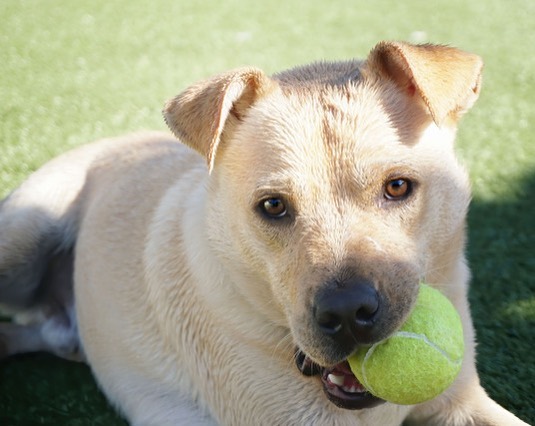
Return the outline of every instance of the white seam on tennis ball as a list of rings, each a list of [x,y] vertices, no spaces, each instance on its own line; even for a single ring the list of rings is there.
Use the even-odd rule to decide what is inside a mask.
[[[459,360],[454,360],[441,348],[428,339],[426,335],[411,332],[403,331],[399,331],[388,338],[390,339],[394,337],[403,337],[410,338],[418,340],[422,340],[445,357],[448,362],[457,366],[462,362],[462,356]],[[363,360],[361,369],[363,381],[362,385],[367,389],[370,393],[375,394],[372,386],[368,382],[366,371],[365,367],[368,360],[379,345],[384,343],[389,339],[385,339],[374,344],[368,349],[365,355]]]
[[[377,347],[378,346],[384,342],[385,340],[376,343],[371,346],[367,351],[365,355],[364,359],[362,363],[362,372],[363,382],[365,383],[362,383],[364,386],[370,393],[375,394],[374,390],[368,382],[366,373],[366,369],[365,366],[367,361],[371,356]]]
[[[428,339],[426,335],[412,332],[402,331],[398,331],[393,335],[389,338],[396,337],[402,337],[411,338],[419,340],[423,340],[427,344],[437,351],[446,358],[448,362],[457,365],[462,362],[462,358],[455,360],[446,352],[442,348],[438,346],[433,342]]]

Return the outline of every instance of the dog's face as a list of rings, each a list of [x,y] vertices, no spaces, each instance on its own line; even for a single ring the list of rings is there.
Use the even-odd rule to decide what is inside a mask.
[[[359,345],[381,340],[397,329],[409,312],[416,296],[419,282],[425,278],[437,246],[444,250],[462,226],[468,197],[464,177],[452,155],[450,131],[440,132],[433,123],[411,120],[411,105],[395,93],[383,93],[381,88],[351,83],[322,93],[280,90],[258,103],[218,154],[214,174],[211,223],[216,223],[225,238],[216,245],[223,248],[220,254],[232,268],[242,264],[251,280],[237,280],[258,309],[282,316],[299,347],[320,365],[333,365],[346,358]],[[404,112],[392,117],[382,103],[386,100],[398,104]]]
[[[300,367],[305,374],[322,373],[327,394],[337,404],[346,408],[360,408],[378,403],[372,398],[364,398],[357,382],[352,390],[332,385],[332,373],[344,378],[347,372],[343,361],[361,345],[383,340],[397,329],[410,312],[421,280],[433,282],[447,276],[462,251],[464,218],[469,197],[466,177],[453,156],[454,118],[461,108],[443,118],[442,128],[438,127],[432,117],[439,114],[423,101],[412,82],[406,87],[398,81],[369,71],[369,64],[351,63],[316,65],[279,75],[275,80],[256,79],[254,85],[261,88],[262,94],[256,97],[247,93],[231,103],[218,137],[210,141],[207,156],[213,169],[211,180],[208,225],[213,246],[241,294],[265,320],[290,330],[294,344],[298,347]],[[249,76],[246,84],[234,89],[230,83],[227,91],[240,90],[251,85]],[[187,137],[187,131],[176,131],[181,137]],[[381,66],[392,66],[386,57]]]

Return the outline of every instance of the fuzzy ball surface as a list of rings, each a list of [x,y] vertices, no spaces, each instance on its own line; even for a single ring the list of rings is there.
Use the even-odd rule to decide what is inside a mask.
[[[399,330],[387,339],[361,349],[351,356],[348,360],[352,372],[371,394],[390,402],[405,405],[417,404],[431,399],[439,395],[451,385],[461,369],[464,350],[464,344],[462,323],[457,311],[448,299],[439,291],[425,284],[421,284],[415,306],[407,320]]]

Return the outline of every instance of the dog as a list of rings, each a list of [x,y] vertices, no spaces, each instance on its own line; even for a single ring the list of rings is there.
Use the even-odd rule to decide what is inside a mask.
[[[165,105],[164,118],[175,136],[154,132],[97,141],[61,155],[34,173],[0,204],[0,303],[14,320],[0,325],[0,356],[44,350],[68,359],[87,361],[107,398],[134,425],[401,425],[526,425],[487,396],[479,382],[475,365],[475,339],[467,298],[468,269],[465,257],[465,218],[470,198],[467,174],[454,155],[454,138],[459,119],[475,103],[481,89],[481,58],[449,46],[380,42],[365,60],[315,63],[268,76],[256,68],[239,68],[193,85]],[[437,288],[454,304],[463,322],[466,351],[459,377],[442,395],[418,405],[401,407],[372,396],[351,373],[345,360],[359,347],[383,340],[398,330],[412,310],[421,280]]]

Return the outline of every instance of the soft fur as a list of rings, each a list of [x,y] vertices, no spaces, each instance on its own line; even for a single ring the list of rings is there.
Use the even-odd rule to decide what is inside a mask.
[[[165,133],[140,134],[95,142],[58,157],[33,174],[0,205],[0,302],[13,314],[16,322],[0,326],[0,355],[37,350],[47,350],[68,358],[87,360],[108,399],[135,425],[219,424],[234,425],[400,425],[404,420],[410,425],[525,425],[489,398],[480,386],[475,367],[474,334],[466,295],[469,275],[464,254],[466,212],[470,197],[467,175],[454,156],[453,145],[457,122],[480,94],[481,58],[450,47],[381,42],[364,61],[312,64],[269,77],[256,68],[238,69],[194,85],[165,105],[165,120],[184,146]],[[421,279],[441,290],[456,306],[464,324],[466,355],[461,373],[451,387],[436,399],[414,407],[386,403],[358,410],[341,409],[328,399],[320,378],[304,376],[294,364],[297,349],[309,365],[328,369],[342,362],[358,345],[385,339],[400,326],[411,310]],[[332,339],[337,329],[316,312],[335,292],[364,286],[375,294],[373,325],[368,321],[348,338]],[[412,191],[403,197],[388,197],[385,188],[398,178],[411,182]],[[286,214],[276,218],[265,214],[265,204],[283,202]]]

